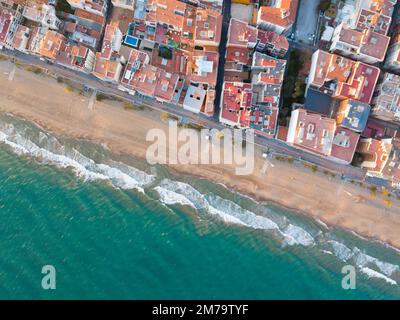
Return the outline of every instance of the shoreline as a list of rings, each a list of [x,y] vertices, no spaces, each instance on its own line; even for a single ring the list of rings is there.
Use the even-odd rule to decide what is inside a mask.
[[[232,190],[227,186],[219,182],[207,179],[201,176],[196,176],[192,174],[184,174],[179,172],[175,170],[173,173],[181,177],[184,175],[186,177],[195,177],[199,179],[203,179],[211,182],[217,185],[219,185],[231,191],[236,193],[242,197],[247,198],[252,201],[256,201],[258,203],[268,205],[272,205],[293,213],[293,214],[298,215],[305,219],[311,219],[322,228],[328,231],[334,229],[340,230],[348,233],[353,235],[358,238],[364,241],[373,242],[382,246],[390,249],[400,254],[400,248],[393,245],[388,242],[383,241],[376,238],[362,235],[353,230],[352,229],[337,225],[331,225],[326,223],[322,221],[317,217],[312,216],[312,215],[297,208],[287,206],[280,202],[272,199],[265,199],[257,200],[247,194],[241,192],[237,190]],[[172,170],[167,166],[166,166],[169,171]]]
[[[166,165],[168,170],[179,175],[194,176],[216,183],[256,201],[269,203],[314,220],[319,224],[342,229],[372,240],[384,243],[396,250],[400,248],[400,202],[392,197],[393,203],[390,207],[385,204],[385,196],[378,194],[373,197],[370,191],[357,185],[342,181],[339,177],[329,177],[321,172],[314,172],[300,164],[270,159],[274,165],[264,176],[261,171],[264,162],[261,156],[261,149],[255,148],[256,160],[254,173],[249,176],[235,176],[233,166],[223,165]],[[67,92],[64,85],[45,75],[37,75],[18,67],[11,82],[5,74],[11,65],[7,62],[0,62],[0,113],[9,113],[33,123],[56,136],[66,136],[79,139],[85,139],[108,147],[112,152],[144,159],[146,149],[150,143],[145,141],[145,133],[152,128],[166,128],[166,123],[161,120],[159,111],[137,109],[125,110],[121,102],[113,101],[96,101],[94,111],[88,108],[88,98],[75,92]]]

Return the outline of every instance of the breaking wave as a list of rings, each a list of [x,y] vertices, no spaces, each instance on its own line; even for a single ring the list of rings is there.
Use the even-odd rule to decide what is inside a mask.
[[[159,194],[161,202],[171,205],[175,204],[188,205],[196,209],[201,210],[208,214],[215,216],[225,222],[244,226],[249,228],[263,230],[275,230],[284,240],[284,244],[291,245],[297,245],[310,246],[314,244],[314,239],[307,231],[300,227],[291,224],[281,227],[271,219],[265,216],[260,215],[243,208],[236,203],[213,194],[208,194],[204,195],[190,185],[186,183],[165,179],[160,182],[160,186],[155,188]]]
[[[282,240],[282,245],[310,247],[319,246],[325,254],[334,255],[343,262],[355,264],[368,278],[379,278],[391,284],[396,285],[400,278],[400,269],[398,265],[382,261],[365,253],[357,247],[349,247],[342,243],[329,238],[329,232],[321,232],[322,236],[313,236],[312,233],[299,226],[289,222],[285,219],[277,221],[276,216],[271,217],[267,210],[257,213],[249,210],[234,202],[211,193],[203,194],[188,183],[163,179],[153,188],[158,193],[160,202],[166,205],[178,205],[188,206],[199,212],[213,216],[228,224],[238,225],[242,227],[270,232]],[[17,130],[12,124],[0,122],[0,143],[6,144],[14,153],[31,157],[42,163],[51,164],[61,168],[69,168],[78,176],[84,180],[93,181],[99,180],[111,183],[114,187],[124,189],[134,189],[144,193],[144,188],[148,187],[154,183],[157,174],[154,170],[149,174],[138,169],[111,159],[97,163],[74,148],[63,145],[54,137],[41,131],[34,135],[26,130]]]
[[[294,225],[293,224],[289,224],[284,230],[282,233],[284,236],[287,244],[292,245],[299,244],[305,246],[310,246],[315,244],[314,238],[306,231],[302,228]]]
[[[368,278],[376,278],[385,280],[386,282],[391,284],[393,285],[397,285],[397,282],[394,280],[378,272],[367,267],[363,267],[360,269],[362,273],[366,274]]]
[[[344,262],[351,263],[355,264],[361,271],[369,277],[381,278],[392,284],[396,284],[398,283],[394,280],[389,277],[400,274],[400,267],[397,265],[382,261],[363,252],[357,247],[351,249],[342,243],[338,242],[334,240],[330,240],[327,242],[331,245],[334,255]]]
[[[339,242],[333,240],[329,240],[331,241],[327,241],[332,245],[332,248],[334,255],[344,262],[348,261],[353,255],[353,253],[351,249],[350,249],[345,245]]]
[[[169,196],[169,204],[173,204],[177,203],[179,204],[182,199],[185,198],[187,203],[191,206],[197,209],[203,209],[207,208],[208,204],[203,195],[197,190],[188,184],[178,181],[172,181],[168,179],[163,179],[159,184],[160,189],[156,190],[164,190],[170,191],[167,193],[164,191],[164,193],[160,195],[160,199],[163,203],[165,201],[164,196],[167,195]]]
[[[194,204],[188,199],[184,196],[180,194],[170,190],[168,190],[160,186],[158,186],[153,189],[155,190],[159,193],[161,202],[167,205],[177,204],[191,206],[189,207],[195,208]]]
[[[333,255],[342,261],[354,264],[370,277],[374,277],[383,279],[389,283],[396,284],[396,281],[389,277],[400,272],[399,266],[386,262],[382,261],[363,252],[358,247],[350,248],[344,244],[334,240],[329,240],[325,241],[325,235],[313,237],[312,234],[300,226],[290,223],[285,224],[276,222],[266,216],[257,214],[242,207],[236,203],[213,194],[203,194],[187,183],[165,179],[160,182],[160,186],[155,188],[164,204],[171,205],[179,204],[186,205],[203,212],[217,217],[224,222],[230,224],[234,224],[253,229],[258,229],[275,232],[282,237],[283,244],[293,246],[293,245],[310,246],[329,244],[329,249],[321,250],[326,254]]]
[[[400,272],[400,266],[396,265],[390,263],[384,262],[361,251],[357,246],[352,249],[348,248],[347,246],[339,242],[333,240],[329,240],[328,243],[330,243],[333,251],[336,256],[340,259],[345,262],[353,261],[357,265],[361,267],[372,266],[376,267],[378,269],[387,276],[391,276],[396,272]]]
[[[215,195],[207,195],[206,197],[208,205],[208,212],[218,216],[224,220],[232,220],[244,225],[255,229],[272,230],[272,229],[279,230],[278,226],[275,222],[270,219],[266,217],[257,215],[250,211],[243,208],[237,204],[231,201],[227,200]]]
[[[54,137],[39,131],[37,138],[37,142],[34,142],[18,132],[12,124],[0,123],[0,141],[9,146],[13,152],[19,155],[24,155],[29,156],[43,163],[55,165],[60,168],[71,168],[75,174],[85,180],[93,181],[94,180],[102,180],[111,182],[115,187],[123,189],[135,189],[143,193],[143,188],[153,181],[155,177],[137,169],[115,161],[109,161],[109,163],[97,163],[91,159],[85,156],[73,148],[69,150]]]

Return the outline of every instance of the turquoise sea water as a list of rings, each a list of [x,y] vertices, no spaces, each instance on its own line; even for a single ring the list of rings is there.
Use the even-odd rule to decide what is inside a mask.
[[[140,299],[325,299],[400,298],[400,257],[399,253],[381,244],[367,241],[339,230],[328,229],[314,221],[269,204],[259,203],[204,180],[173,176],[164,167],[150,167],[140,161],[127,157],[112,155],[105,146],[97,146],[87,142],[56,138],[27,122],[8,116],[0,116],[0,299],[59,299],[63,298]],[[357,271],[356,290],[343,290],[341,269],[345,264],[355,265]],[[53,265],[57,272],[57,290],[44,290],[41,286],[43,265]]]

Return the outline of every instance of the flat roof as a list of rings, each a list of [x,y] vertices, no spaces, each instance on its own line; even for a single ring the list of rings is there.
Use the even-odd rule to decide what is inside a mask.
[[[366,125],[369,115],[371,109],[369,105],[355,100],[350,99],[346,99],[340,103],[340,106],[338,116],[338,120],[341,124],[343,126],[355,131],[362,132]]]
[[[183,106],[184,108],[196,113],[200,112],[206,96],[206,90],[205,90],[193,85],[190,85],[187,90],[187,92],[184,99]]]

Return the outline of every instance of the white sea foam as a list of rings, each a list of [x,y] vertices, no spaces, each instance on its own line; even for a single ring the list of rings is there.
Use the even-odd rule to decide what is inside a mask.
[[[380,261],[380,260],[376,258],[366,254],[356,247],[353,250],[354,255],[356,264],[363,267],[369,265],[369,266],[373,265],[375,266],[383,273],[387,276],[390,276],[395,273],[399,271],[399,266],[386,262]]]
[[[330,243],[332,245],[332,249],[335,256],[339,258],[341,260],[345,262],[349,260],[349,259],[353,257],[353,253],[351,249],[350,249],[345,245],[339,242],[333,240],[329,240],[328,243]]]
[[[205,212],[217,216],[225,222],[243,225],[251,228],[268,230],[273,229],[279,229],[277,224],[271,220],[265,217],[257,215],[243,208],[234,202],[227,200],[215,195],[204,195],[190,185],[182,182],[165,179],[160,183],[160,186],[155,188],[164,202],[168,199],[168,204],[172,204],[176,203],[189,205],[197,209],[204,209]]]
[[[291,245],[298,245],[309,246],[315,244],[314,237],[301,227],[291,224],[287,225],[284,230],[280,230],[278,224],[268,217],[256,214],[229,200],[225,199],[213,194],[204,195],[188,184],[181,182],[165,179],[155,189],[159,194],[162,202],[169,204],[179,204],[188,205],[198,209],[203,209],[204,212],[219,217],[222,221],[240,225],[255,229],[268,230],[277,230],[285,239],[286,244]]]
[[[79,176],[86,180],[105,180],[111,182],[114,186],[124,189],[135,189],[141,191],[155,180],[155,175],[146,173],[122,163],[110,160],[106,163],[97,163],[71,147],[67,152],[65,147],[55,138],[40,131],[36,143],[26,138],[21,134],[10,124],[0,123],[0,141],[6,144],[17,154],[30,156],[44,163],[52,164],[62,168],[70,168]],[[315,240],[310,233],[298,226],[289,223],[285,228],[279,228],[278,224],[271,219],[254,213],[229,200],[213,195],[204,195],[188,184],[182,182],[165,179],[154,189],[160,194],[160,201],[167,205],[176,204],[186,205],[213,215],[225,222],[244,226],[249,228],[267,230],[275,230],[283,236],[286,244],[309,246],[315,244]],[[322,250],[327,253],[333,254],[343,261],[351,260],[365,273],[370,277],[380,278],[392,284],[396,284],[396,281],[388,277],[399,271],[399,266],[375,258],[364,253],[355,246],[352,250],[342,243],[332,240],[327,241],[332,245],[332,251]]]
[[[27,155],[36,158],[44,163],[54,164],[61,168],[72,168],[77,175],[87,180],[107,180],[108,178],[104,175],[100,173],[93,172],[87,169],[82,165],[78,162],[63,155],[55,154],[45,149],[39,147],[35,144],[29,140],[24,138],[18,134],[16,134],[13,141],[9,140],[9,138],[6,134],[2,133],[0,135],[0,140],[6,144],[11,147],[14,152],[19,155]]]
[[[362,272],[368,276],[368,278],[377,278],[382,279],[389,283],[393,285],[397,285],[397,282],[394,280],[374,270],[367,267],[363,267],[359,269],[362,271],[360,272]]]
[[[317,218],[315,219],[317,222],[318,223],[326,229],[329,229],[328,225],[319,219]]]
[[[234,217],[233,216],[211,206],[208,208],[208,212],[213,215],[217,216],[221,219],[226,223],[229,223],[241,225],[248,227],[250,226],[248,225],[239,219]]]
[[[238,221],[236,222],[255,229],[265,229],[263,230],[279,229],[278,225],[270,219],[263,216],[257,215],[250,211],[243,208],[237,204],[231,201],[227,200],[215,195],[207,195],[206,199],[208,203],[208,211],[209,213],[218,215],[225,220],[229,219],[232,221]]]
[[[181,194],[175,192],[170,190],[168,190],[160,186],[158,186],[154,188],[158,193],[160,197],[160,201],[165,204],[168,205],[172,205],[176,204],[185,205],[195,208],[195,206],[191,201]]]
[[[151,184],[155,179],[155,173],[149,174],[140,170],[136,168],[125,164],[121,162],[111,160],[107,163],[111,166],[118,169],[130,177],[134,177],[142,187],[145,187]]]
[[[106,164],[97,164],[91,159],[85,156],[73,148],[67,153],[64,146],[60,144],[57,139],[42,132],[39,132],[37,144],[18,133],[12,125],[2,123],[0,127],[0,142],[7,144],[17,155],[26,155],[34,158],[44,163],[55,165],[61,168],[71,168],[77,175],[85,180],[93,181],[94,180],[104,180],[109,181],[116,187],[123,189],[134,189],[143,192],[143,187],[154,180],[154,176],[141,171],[135,168],[113,161],[110,162],[113,166]]]
[[[400,271],[399,265],[397,265],[382,261],[363,252],[359,248],[355,247],[352,249],[341,243],[333,240],[327,241],[332,245],[333,253],[340,259],[345,262],[353,261],[360,269],[365,268],[372,270],[370,267],[376,268],[386,276],[389,277],[395,273]],[[374,271],[378,273],[378,271]]]
[[[173,181],[168,179],[164,179],[160,182],[159,186],[166,190],[173,192],[182,196],[189,200],[196,209],[204,209],[208,207],[208,204],[203,195],[197,190],[188,184],[178,181]]]
[[[305,246],[310,246],[315,244],[314,238],[306,231],[302,228],[298,226],[292,225],[294,224],[289,224],[282,232],[282,233],[285,238],[285,240],[286,244],[290,245],[294,245],[299,244]]]
[[[124,173],[118,169],[104,164],[98,164],[97,166],[96,164],[96,169],[109,178],[113,184],[114,185],[120,188],[125,189],[136,189],[142,191],[140,192],[144,192],[143,188],[141,188],[141,184],[137,180],[130,176]]]
[[[375,263],[377,266],[385,275],[390,276],[394,274],[395,272],[399,272],[399,267],[400,266],[389,263],[376,260]]]

